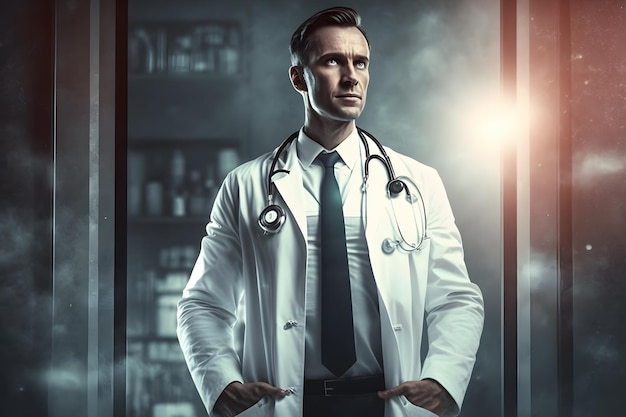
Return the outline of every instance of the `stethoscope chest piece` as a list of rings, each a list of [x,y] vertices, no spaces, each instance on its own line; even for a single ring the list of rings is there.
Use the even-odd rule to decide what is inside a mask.
[[[261,213],[258,219],[258,223],[262,230],[266,233],[272,234],[278,232],[284,223],[286,217],[283,209],[279,206],[275,204],[271,204],[266,207]]]
[[[395,196],[402,192],[406,187],[405,183],[402,180],[398,179],[392,179],[388,184],[387,188],[390,194],[390,195]]]
[[[387,238],[383,240],[381,247],[383,253],[388,254],[392,254],[395,250],[398,245],[398,242],[390,238]]]

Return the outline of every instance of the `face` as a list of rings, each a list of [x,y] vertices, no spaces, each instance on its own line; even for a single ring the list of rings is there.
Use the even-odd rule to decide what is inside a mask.
[[[369,80],[369,47],[363,34],[355,27],[342,27],[330,26],[320,28],[313,33],[314,41],[312,50],[309,55],[307,64],[302,70],[302,75],[305,85],[300,87],[305,95],[309,116],[334,121],[352,121],[359,117],[364,107]]]

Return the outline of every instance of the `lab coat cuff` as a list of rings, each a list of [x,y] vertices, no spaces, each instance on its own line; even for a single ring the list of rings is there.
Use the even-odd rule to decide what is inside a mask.
[[[215,411],[214,407],[217,400],[224,390],[228,385],[234,382],[239,382],[243,383],[243,378],[241,374],[242,373],[235,369],[222,369],[220,375],[214,380],[212,385],[213,395],[210,396],[211,400],[210,403],[206,404],[208,415],[211,417],[223,417]]]

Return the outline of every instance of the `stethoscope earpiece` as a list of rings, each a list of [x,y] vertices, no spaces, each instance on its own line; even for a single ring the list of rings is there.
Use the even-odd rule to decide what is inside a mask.
[[[262,230],[267,234],[273,234],[278,232],[285,221],[285,214],[283,209],[279,206],[275,204],[271,204],[266,207],[261,213],[258,219],[258,223]]]

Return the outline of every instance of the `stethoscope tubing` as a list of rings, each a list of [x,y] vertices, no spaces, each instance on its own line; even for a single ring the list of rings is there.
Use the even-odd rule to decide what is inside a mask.
[[[368,132],[358,127],[357,128],[358,132],[365,149],[364,174],[365,178],[369,178],[369,163],[372,159],[376,159],[381,161],[385,166],[387,170],[388,176],[390,182],[396,180],[393,165],[384,147],[379,140],[375,138],[375,136]],[[370,154],[369,145],[365,136],[365,135],[370,138],[376,145],[379,149],[382,155]]]
[[[406,177],[396,178],[392,163],[383,145],[369,132],[357,127],[357,131],[365,151],[364,170],[364,185],[366,185],[369,177],[369,163],[373,160],[377,160],[382,163],[386,170],[388,178],[387,187],[387,193],[391,199],[404,190],[410,203],[414,197],[409,190],[407,182],[411,183],[417,191],[421,205],[420,210],[422,214],[422,230],[416,244],[406,241],[399,226],[398,219],[395,219],[401,240],[396,241],[385,239],[386,245],[392,249],[398,246],[406,251],[419,250],[427,236],[426,228],[427,224],[424,200],[418,187],[413,181]],[[282,169],[276,169],[277,164],[284,149],[298,137],[299,131],[296,131],[283,141],[274,154],[266,180],[267,192],[267,205],[259,216],[258,223],[264,234],[272,234],[277,233],[285,222],[285,213],[281,207],[273,203],[275,185],[273,179],[274,175],[281,173],[289,174],[290,170]],[[381,154],[371,154],[367,138],[373,141]],[[418,228],[418,220],[414,219]]]

